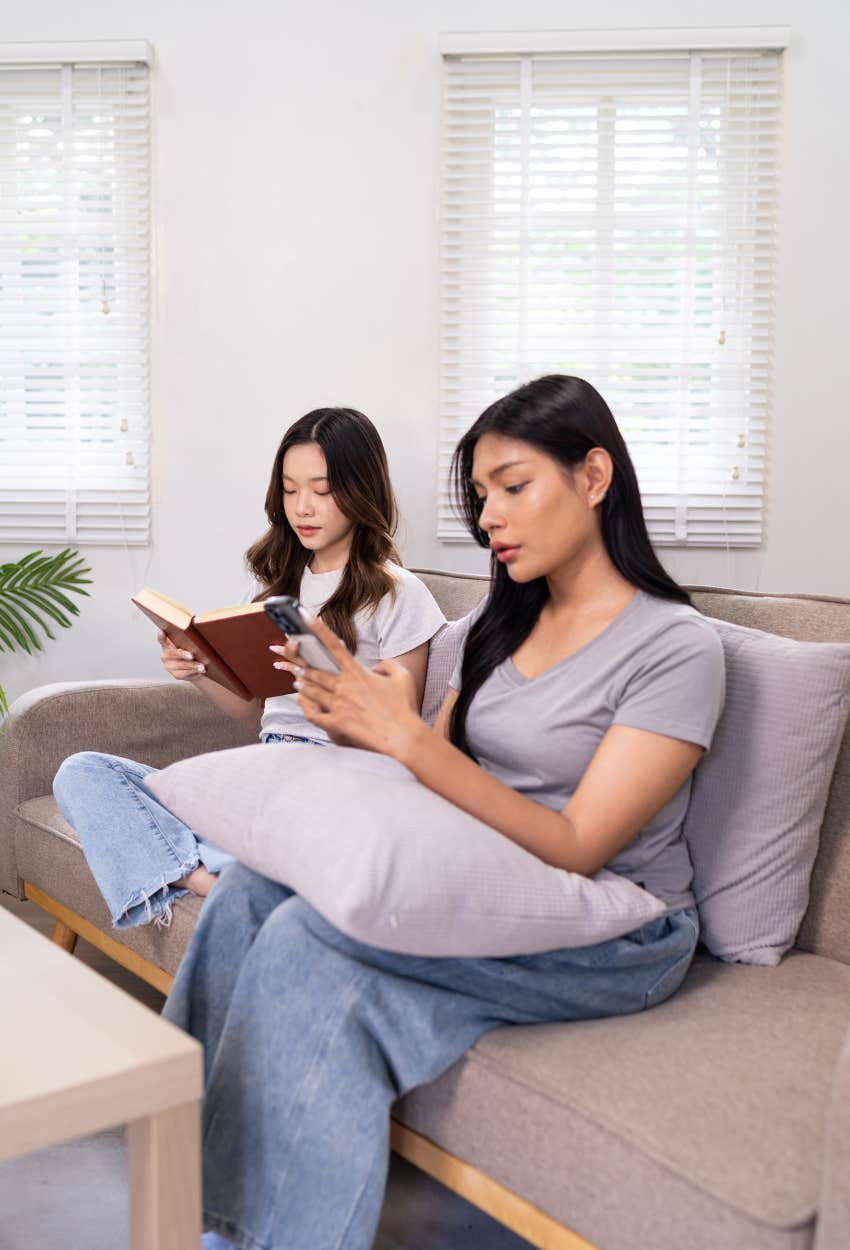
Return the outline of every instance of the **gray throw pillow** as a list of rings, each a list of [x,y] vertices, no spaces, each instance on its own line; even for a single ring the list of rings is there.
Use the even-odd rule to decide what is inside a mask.
[[[850,696],[850,645],[802,642],[713,619],[724,646],[726,666],[726,700],[711,749],[696,770],[684,830],[694,869],[694,890],[701,921],[701,939],[712,953],[724,960],[774,966],[793,944],[808,905],[810,880],[830,784],[847,719]]]
[[[473,615],[471,612],[458,620],[449,622],[442,626],[430,642],[426,680],[423,696],[421,714],[426,724],[433,726],[448,689],[449,681],[464,645]]]
[[[554,868],[420,784],[407,769],[388,757],[346,748],[309,749],[297,744],[264,744],[217,752],[181,761],[145,779],[146,788],[190,827],[258,872],[290,886],[335,926],[356,939],[384,949],[422,956],[510,956],[599,943],[635,930],[666,912],[665,905],[628,879],[603,870],[592,879]]]

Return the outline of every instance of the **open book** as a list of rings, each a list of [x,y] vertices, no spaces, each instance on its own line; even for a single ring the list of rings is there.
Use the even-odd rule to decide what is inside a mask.
[[[206,676],[246,700],[289,694],[293,688],[293,675],[272,666],[277,656],[268,650],[271,644],[284,644],[285,636],[265,613],[262,602],[230,607],[194,615],[185,606],[146,586],[132,600],[179,648],[192,651],[198,661],[206,664]]]

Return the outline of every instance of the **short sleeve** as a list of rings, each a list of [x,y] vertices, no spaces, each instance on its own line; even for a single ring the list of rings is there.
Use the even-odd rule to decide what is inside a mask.
[[[431,593],[422,581],[409,571],[399,568],[391,568],[397,582],[395,597],[389,593],[384,597],[375,612],[375,622],[379,659],[391,659],[404,654],[429,641],[445,622],[445,617]]]
[[[708,622],[695,616],[677,621],[655,638],[647,653],[642,656],[640,665],[627,681],[611,722],[695,743],[709,750],[724,701],[725,691],[725,671],[723,647],[720,637]]]

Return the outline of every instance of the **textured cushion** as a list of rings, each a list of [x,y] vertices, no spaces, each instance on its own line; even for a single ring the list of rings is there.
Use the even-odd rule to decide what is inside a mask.
[[[387,757],[347,748],[307,749],[297,744],[266,744],[202,756],[179,763],[145,779],[146,787],[184,822],[258,872],[291,886],[339,929],[359,940],[390,950],[419,955],[503,956],[598,943],[629,932],[667,911],[664,905],[632,882],[604,870],[591,879],[550,866],[420,784],[405,768]]]
[[[850,694],[850,646],[800,642],[713,619],[725,646],[727,698],[711,750],[697,769],[684,829],[694,867],[694,891],[700,913],[702,942],[716,955],[726,960],[775,965],[794,942],[808,904],[809,883],[831,779],[848,714]]]
[[[794,951],[774,970],[722,964],[707,956],[697,958],[680,990],[660,1006],[636,1016],[497,1030],[484,1036],[469,1053],[436,1081],[411,1092],[394,1110],[394,1116],[605,1250],[663,1247],[692,1250],[811,1250],[832,1081],[850,1013],[850,967]]]
[[[443,626],[432,639],[429,648],[427,673],[421,712],[423,720],[430,725],[434,724],[448,688],[450,678],[462,650],[471,621],[472,612],[458,620],[449,622]]]

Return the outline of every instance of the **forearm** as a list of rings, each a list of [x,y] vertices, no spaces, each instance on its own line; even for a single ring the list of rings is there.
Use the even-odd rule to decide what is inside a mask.
[[[202,676],[193,679],[194,687],[224,713],[248,728],[259,732],[263,708],[262,701],[258,699],[244,700],[208,677]]]
[[[592,848],[582,847],[577,831],[568,818],[520,794],[487,772],[461,751],[420,721],[404,735],[396,755],[424,785],[499,832],[550,865],[585,875],[593,875],[601,865],[596,863]]]

